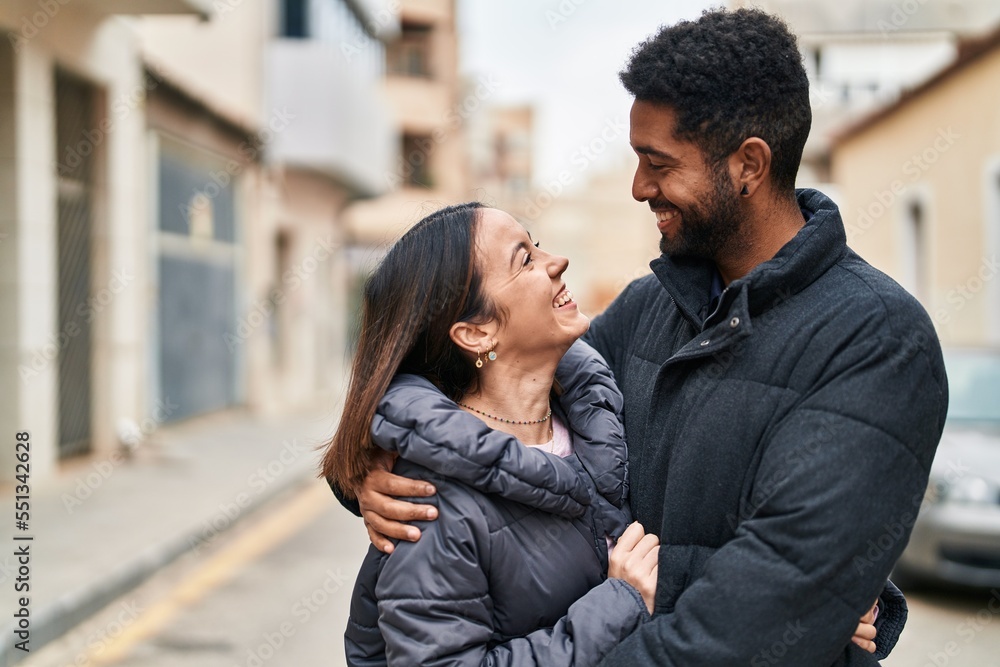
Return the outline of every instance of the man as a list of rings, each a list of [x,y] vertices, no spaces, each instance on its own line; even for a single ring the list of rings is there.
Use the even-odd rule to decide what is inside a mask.
[[[794,38],[782,22],[758,10],[708,11],[698,20],[667,27],[638,47],[620,78],[633,97],[630,140],[639,160],[631,194],[650,206],[661,234],[661,257],[652,263],[653,275],[634,281],[593,324],[586,338],[609,362],[625,396],[625,427],[629,448],[632,511],[637,521],[661,538],[655,616],[606,658],[607,665],[819,665],[876,664],[875,658],[849,642],[853,628],[878,594],[909,537],[945,418],[948,391],[940,349],[930,320],[914,298],[847,248],[844,226],[835,203],[817,191],[794,191],[794,181],[811,121],[807,80]],[[417,529],[385,521],[426,518],[426,507],[405,505],[386,496],[423,495],[423,484],[373,472],[359,497],[375,544]]]

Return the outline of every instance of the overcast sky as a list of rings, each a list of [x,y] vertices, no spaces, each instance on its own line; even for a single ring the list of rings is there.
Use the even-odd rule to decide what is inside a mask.
[[[698,16],[705,8],[723,3],[700,0],[460,0],[458,13],[461,68],[464,77],[492,76],[498,87],[488,100],[492,103],[532,103],[535,107],[535,181],[540,182],[571,166],[573,158],[580,159],[579,148],[599,136],[615,136],[613,146],[594,159],[594,166],[600,168],[616,160],[628,159],[627,115],[631,101],[616,77],[635,45],[656,31],[659,26]]]

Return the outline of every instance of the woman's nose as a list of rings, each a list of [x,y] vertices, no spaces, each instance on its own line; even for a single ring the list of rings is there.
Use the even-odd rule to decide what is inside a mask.
[[[568,258],[557,255],[552,255],[549,265],[549,272],[552,277],[557,277],[564,273],[568,267],[569,263]]]

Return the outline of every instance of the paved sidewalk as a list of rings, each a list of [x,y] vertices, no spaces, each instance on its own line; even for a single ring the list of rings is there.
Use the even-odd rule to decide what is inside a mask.
[[[37,650],[130,589],[185,552],[199,548],[280,493],[314,475],[319,455],[315,448],[333,433],[339,414],[339,405],[283,417],[254,417],[242,411],[222,413],[159,429],[128,458],[94,458],[65,468],[53,482],[32,487],[31,510],[31,648]],[[11,527],[6,522],[0,536],[5,546],[0,557],[0,589],[5,603],[0,665],[14,664],[24,657],[23,651],[15,650],[12,619],[15,596],[12,579],[17,576],[17,564],[12,552]],[[0,487],[3,507],[13,507],[13,486]]]

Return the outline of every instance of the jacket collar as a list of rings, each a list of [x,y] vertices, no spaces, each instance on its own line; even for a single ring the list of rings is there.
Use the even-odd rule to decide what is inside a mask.
[[[797,191],[797,200],[801,209],[812,215],[803,227],[772,259],[758,265],[745,276],[729,284],[722,298],[724,306],[740,292],[745,292],[749,313],[755,315],[804,289],[836,263],[846,251],[846,234],[839,210],[833,201],[817,190],[803,189]],[[716,269],[713,261],[693,258],[674,258],[662,255],[650,264],[655,275],[677,305],[683,316],[700,329],[709,315],[708,306],[711,296],[711,285]]]
[[[373,440],[380,447],[442,475],[460,481],[485,493],[495,494],[540,510],[572,518],[582,515],[592,503],[591,487],[581,475],[580,463],[585,471],[601,471],[593,482],[604,499],[620,507],[626,490],[625,445],[619,420],[608,399],[597,398],[585,406],[585,398],[565,412],[579,464],[524,446],[513,436],[490,428],[476,417],[462,410],[426,379],[415,375],[402,374],[396,377],[380,403],[372,425]]]

